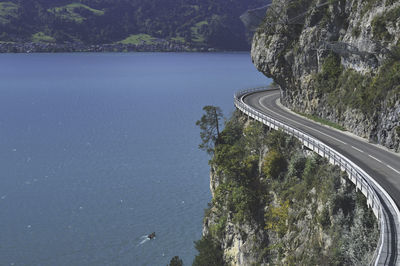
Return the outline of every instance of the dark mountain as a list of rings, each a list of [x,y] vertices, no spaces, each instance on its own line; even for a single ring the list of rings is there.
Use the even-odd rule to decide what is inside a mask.
[[[126,44],[149,43],[162,39],[195,47],[210,47],[225,50],[242,50],[249,49],[249,36],[239,18],[242,13],[249,9],[265,5],[267,0],[128,0],[12,0],[0,2],[0,41],[21,43],[28,42],[46,42],[51,43],[80,42],[84,44],[109,44],[121,42]]]

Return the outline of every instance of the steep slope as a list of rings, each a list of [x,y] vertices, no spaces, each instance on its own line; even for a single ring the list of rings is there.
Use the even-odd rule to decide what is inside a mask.
[[[247,1],[231,0],[206,1],[192,0],[78,0],[34,0],[30,1],[19,0],[0,1],[0,41],[21,43],[35,41],[64,43],[69,42],[81,42],[85,44],[106,44],[115,43],[125,40],[129,37],[135,41],[138,34],[149,34],[154,40],[161,39],[189,45],[193,47],[209,47],[224,50],[248,50],[250,46],[248,36],[238,16],[246,10],[261,5],[264,0],[251,0]]]
[[[375,0],[302,0],[286,1],[274,1],[263,23],[255,34],[252,45],[252,60],[258,69],[282,87],[282,103],[295,111],[315,115],[333,121],[358,135],[397,151],[400,149],[400,1],[390,0],[379,1]]]
[[[195,244],[199,252],[193,265],[367,265],[370,261],[377,244],[378,234],[377,222],[371,210],[367,208],[365,198],[350,182],[346,181],[346,175],[317,155],[304,149],[297,140],[278,131],[270,131],[260,123],[249,120],[237,111],[226,125],[211,161],[211,177],[210,186],[213,198],[209,208],[205,211],[203,238]]]

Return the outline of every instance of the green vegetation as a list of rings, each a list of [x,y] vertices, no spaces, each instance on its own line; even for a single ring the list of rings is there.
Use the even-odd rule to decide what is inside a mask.
[[[400,16],[400,6],[397,6],[382,14],[378,15],[374,17],[371,24],[372,28],[373,36],[376,40],[380,40],[389,41],[393,40],[394,36],[388,32],[387,27],[388,25],[396,23]]]
[[[32,41],[35,42],[55,42],[55,39],[53,37],[46,35],[42,32],[39,32],[32,35]]]
[[[206,112],[201,118],[201,119],[196,122],[196,125],[200,127],[200,135],[202,142],[199,146],[200,149],[205,150],[209,154],[213,154],[215,146],[220,137],[221,120],[223,119],[223,113],[219,107],[211,106],[204,106],[202,110]]]
[[[221,266],[225,265],[223,261],[223,254],[221,249],[218,245],[216,241],[209,236],[207,236],[195,242],[195,246],[199,253],[195,258],[194,263],[193,261],[193,266]]]
[[[123,40],[135,44],[135,39],[130,41],[131,36],[146,34],[152,37],[169,41],[184,43],[193,48],[214,48],[224,50],[249,50],[250,44],[246,31],[239,17],[245,11],[265,4],[265,0],[250,0],[246,1],[238,0],[222,1],[206,0],[202,1],[194,0],[60,0],[31,0],[27,1],[11,0],[7,2],[0,2],[0,41],[9,42],[30,42],[33,35],[40,32],[55,39],[55,43],[78,42],[85,44],[113,44]]]
[[[273,149],[268,151],[267,155],[265,157],[264,163],[262,169],[267,178],[276,178],[278,177],[280,173],[285,172],[283,171],[287,168],[286,161],[283,155],[279,152]]]
[[[205,41],[205,37],[203,36],[202,32],[204,32],[206,27],[208,24],[208,22],[206,21],[201,21],[197,23],[192,27],[191,28],[191,32],[192,36],[191,37],[192,41],[199,43],[203,43]]]
[[[277,206],[270,206],[265,214],[265,229],[274,231],[274,232],[278,233],[280,237],[284,237],[282,236],[287,232],[288,228],[287,221],[288,223],[289,215],[289,200],[286,200],[286,201],[282,203]]]
[[[121,41],[120,42],[120,43],[125,44],[150,44],[154,42],[155,38],[147,34],[134,34],[136,35],[131,35],[125,39]]]
[[[174,256],[171,260],[168,266],[183,266],[183,261],[178,257],[180,256]]]
[[[17,12],[19,7],[17,4],[10,2],[0,2],[0,24],[5,24],[10,22],[10,19],[16,18],[18,17],[18,13]]]
[[[395,3],[397,1],[395,0],[386,0],[386,6],[389,6]]]
[[[216,189],[212,204],[221,207],[227,203],[228,209],[233,215],[233,220],[238,223],[242,223],[248,218],[253,216],[256,211],[258,205],[257,200],[257,196],[260,192],[259,181],[255,178],[257,177],[259,156],[254,153],[258,147],[254,146],[244,146],[251,143],[256,144],[258,141],[252,140],[245,141],[243,137],[243,121],[239,121],[237,116],[239,114],[235,112],[235,118],[231,120],[225,125],[225,129],[221,134],[218,144],[215,148],[215,152],[214,156],[210,162],[218,176],[226,176],[227,180]],[[262,135],[265,128],[258,128]],[[256,137],[248,135],[246,139]],[[255,126],[252,131],[258,130]],[[249,127],[254,127],[252,123]],[[222,215],[221,220],[225,215]]]
[[[352,69],[344,70],[340,63],[340,57],[334,54],[330,54],[325,60],[322,67],[322,71],[315,76],[314,81],[314,88],[316,92],[326,95],[327,103],[331,106],[337,108],[339,112],[343,112],[348,107],[361,110],[364,114],[370,115],[375,111],[380,110],[382,102],[386,99],[390,100],[388,96],[393,95],[399,95],[400,91],[400,62],[397,58],[398,54],[398,47],[394,47],[390,57],[380,68],[377,74],[368,73],[364,75]],[[323,120],[318,122],[326,123]]]
[[[372,114],[376,110],[380,109],[382,101],[385,100],[389,93],[396,94],[400,93],[400,61],[390,60],[381,67],[377,75],[374,76],[370,75],[363,75],[351,69],[347,70],[342,74],[338,83],[338,92],[332,94],[329,98],[334,98],[338,94],[346,105],[356,109],[360,109],[367,114]]]
[[[333,122],[319,117],[314,115],[311,115],[300,112],[296,112],[296,113],[309,119],[319,123],[325,125],[335,128],[342,131],[346,131],[346,129],[344,127]]]
[[[352,30],[352,36],[355,37],[359,37],[361,33],[361,28],[360,28],[361,26],[359,22]]]
[[[340,58],[337,54],[331,53],[325,58],[322,67],[322,71],[316,76],[315,83],[315,87],[318,92],[323,93],[328,93],[334,91],[336,87],[339,77],[343,70],[341,63]]]
[[[382,2],[378,0],[364,0],[362,1],[363,5],[361,12],[361,16],[364,16],[367,12],[371,10],[376,6],[378,2]],[[358,2],[353,2],[356,3]]]
[[[81,3],[72,3],[64,6],[49,8],[48,11],[49,12],[53,14],[57,17],[63,20],[67,20],[72,21],[79,23],[81,23],[86,19],[84,15],[84,14],[88,12],[95,15],[100,16],[104,15],[104,11],[95,9]]]
[[[383,16],[379,16],[381,15],[377,16],[372,20],[372,27],[373,37],[378,40],[390,40],[394,37],[387,31],[387,25],[386,18]]]
[[[208,251],[218,258],[219,264],[206,264],[211,262],[203,261],[194,265],[223,265],[221,246],[228,244],[224,240],[227,235],[226,227],[232,228],[232,223],[243,238],[254,240],[253,254],[257,254],[258,260],[255,264],[269,263],[274,266],[279,261],[286,261],[290,264],[319,265],[326,263],[337,265],[368,264],[371,255],[377,244],[378,230],[376,221],[372,211],[367,208],[364,196],[357,192],[351,183],[342,183],[341,179],[345,177],[338,167],[329,165],[326,160],[315,154],[310,156],[305,154],[300,143],[295,139],[279,131],[270,131],[258,122],[246,120],[237,110],[221,132],[211,163],[214,181],[218,185],[214,191],[212,203],[205,213],[209,226],[208,234],[195,244],[200,254],[195,258],[206,260]],[[252,228],[258,232],[256,237],[243,230],[243,228]],[[358,235],[366,236],[362,241],[356,241]]]
[[[175,41],[173,42],[185,43],[185,39],[183,37],[179,36],[175,37],[173,37],[169,40]]]

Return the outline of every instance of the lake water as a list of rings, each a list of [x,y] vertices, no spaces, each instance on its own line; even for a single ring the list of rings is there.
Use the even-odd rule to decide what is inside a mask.
[[[210,199],[208,156],[198,149],[199,131],[194,122],[201,117],[203,105],[219,105],[227,116],[233,111],[233,92],[238,89],[268,84],[269,80],[257,72],[252,64],[248,53],[215,53],[210,54],[182,53],[83,54],[0,54],[0,265],[166,265],[174,255],[180,256],[186,265],[190,265],[196,253],[193,242],[201,237],[203,211]],[[155,231],[157,239],[146,241],[144,236]]]

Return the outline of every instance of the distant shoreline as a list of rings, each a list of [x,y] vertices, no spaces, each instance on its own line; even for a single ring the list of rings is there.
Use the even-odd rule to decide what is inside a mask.
[[[207,47],[195,47],[176,42],[164,41],[151,44],[124,44],[120,43],[116,44],[103,44],[91,45],[80,43],[65,43],[61,44],[57,43],[37,43],[33,42],[25,43],[18,43],[6,42],[0,43],[0,53],[57,53],[80,52],[225,52],[228,50],[225,50]],[[243,50],[244,53],[249,50]]]

